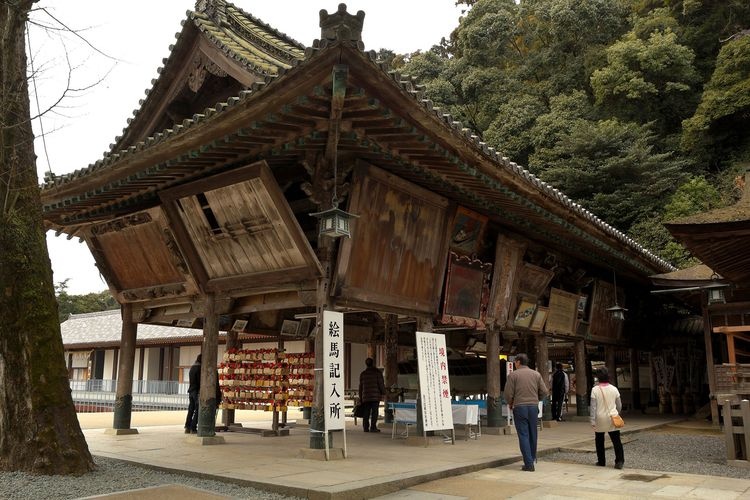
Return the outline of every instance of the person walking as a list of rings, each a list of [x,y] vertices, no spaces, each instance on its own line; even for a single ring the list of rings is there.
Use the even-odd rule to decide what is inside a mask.
[[[379,411],[379,404],[385,395],[385,388],[383,375],[379,369],[374,366],[374,360],[370,358],[365,359],[366,369],[360,374],[359,383],[359,392],[360,404],[364,409],[363,424],[364,432],[381,432],[377,426],[377,422]]]
[[[556,363],[556,370],[553,374],[552,379],[552,419],[558,421],[562,421],[562,409],[564,400],[568,390],[568,380],[561,363]]]
[[[591,390],[590,415],[590,421],[595,433],[595,442],[597,457],[597,466],[606,466],[604,439],[605,431],[609,434],[615,454],[615,469],[622,469],[624,465],[624,453],[619,429],[615,428],[612,422],[611,415],[621,412],[622,406],[619,390],[613,385],[609,383],[609,374],[607,368],[600,368],[597,373],[598,385]]]
[[[537,442],[538,403],[547,396],[548,390],[540,373],[528,367],[529,357],[525,354],[521,353],[515,356],[514,369],[508,376],[504,393],[504,397],[513,413],[514,424],[518,435],[519,445],[523,458],[524,463],[522,470],[531,472],[535,470],[534,464],[536,460]]]
[[[201,363],[201,354],[198,355],[194,363],[189,370],[189,385],[188,389],[189,401],[188,411],[185,423],[184,431],[186,434],[191,433],[197,433],[199,401],[200,395]]]

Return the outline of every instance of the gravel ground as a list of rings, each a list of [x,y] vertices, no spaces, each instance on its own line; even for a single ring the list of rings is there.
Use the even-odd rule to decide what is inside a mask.
[[[23,473],[0,473],[0,499],[15,500],[72,499],[127,490],[172,484],[192,487],[240,499],[289,500],[296,498],[273,493],[265,492],[249,487],[179,474],[162,472],[102,457],[93,457],[99,469],[82,477],[36,476]]]
[[[644,431],[633,435],[627,435],[622,439],[630,439],[629,443],[624,443],[625,469],[640,469],[656,471],[697,474],[747,479],[750,475],[747,468],[726,466],[726,448],[723,435],[703,435]],[[596,452],[566,451],[551,454],[538,458],[543,461],[550,461],[593,465],[596,461]],[[610,448],[606,450],[607,466],[614,466],[614,451]],[[606,445],[611,444],[609,437],[605,436]],[[592,447],[594,438],[592,433],[591,441]]]

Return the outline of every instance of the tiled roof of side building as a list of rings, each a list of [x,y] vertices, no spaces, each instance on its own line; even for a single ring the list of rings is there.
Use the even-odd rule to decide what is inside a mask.
[[[119,309],[99,312],[80,314],[71,314],[69,318],[61,324],[61,331],[64,346],[87,344],[93,345],[114,343],[119,344],[122,334],[122,326],[121,313]],[[201,329],[184,328],[145,324],[139,324],[137,331],[137,340],[147,340],[189,338],[201,338],[203,334]]]

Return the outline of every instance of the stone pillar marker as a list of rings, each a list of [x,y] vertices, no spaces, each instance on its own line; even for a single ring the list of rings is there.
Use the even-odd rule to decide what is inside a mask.
[[[113,420],[113,429],[107,429],[107,433],[118,435],[129,434],[138,434],[138,430],[130,428],[132,412],[132,391],[137,332],[137,323],[132,320],[132,304],[127,303],[121,305],[122,329],[116,392],[116,397]]]

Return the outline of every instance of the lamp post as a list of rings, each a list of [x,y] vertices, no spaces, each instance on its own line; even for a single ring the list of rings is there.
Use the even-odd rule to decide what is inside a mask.
[[[615,302],[614,306],[607,308],[607,310],[610,314],[613,319],[617,321],[622,321],[626,318],[624,314],[628,310],[618,304],[617,295],[616,272],[613,267],[613,278]]]

